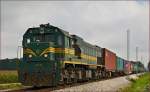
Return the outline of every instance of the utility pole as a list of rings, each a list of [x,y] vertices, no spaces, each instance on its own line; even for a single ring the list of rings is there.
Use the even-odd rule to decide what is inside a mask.
[[[149,72],[150,70],[150,26],[149,28]],[[150,17],[149,20],[150,22]],[[150,4],[150,0],[149,3]],[[150,9],[150,5],[149,6]],[[149,13],[150,15],[150,12]]]
[[[150,27],[149,29],[149,41],[148,39],[149,43],[149,56],[148,54],[149,58],[148,56],[149,61],[148,59],[149,63],[148,61],[148,68],[150,72]],[[150,0],[149,3],[150,5]],[[149,5],[149,7],[150,7],[150,6]],[[149,13],[150,15],[150,12]],[[150,22],[150,19],[149,20]]]
[[[136,61],[138,61],[138,52],[139,48],[137,46],[136,48]]]
[[[141,56],[141,64],[143,60],[143,56]]]
[[[149,28],[149,41],[148,39],[149,47],[149,52],[148,59],[149,63],[148,61],[148,68],[150,72],[150,26]],[[150,0],[149,2],[149,9],[150,7]],[[150,14],[150,8],[149,10],[149,16]],[[149,20],[150,21],[150,17]],[[149,23],[150,23],[150,22],[149,22]]]
[[[149,55],[148,55],[149,57],[148,68],[150,72],[150,26],[149,28]],[[149,9],[150,7],[150,0],[149,2]],[[150,22],[150,17],[149,20]],[[150,15],[150,12],[149,13]]]
[[[130,30],[128,28],[127,33],[127,59],[129,62],[130,58]]]

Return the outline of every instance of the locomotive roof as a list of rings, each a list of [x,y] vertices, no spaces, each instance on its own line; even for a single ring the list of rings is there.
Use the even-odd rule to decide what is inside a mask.
[[[42,29],[42,28],[46,28],[55,29],[65,35],[71,37],[71,35],[69,35],[69,32],[63,30],[57,27],[53,26],[48,23],[49,24],[42,24],[38,27],[29,28],[26,32],[25,34],[32,33],[31,31],[36,31],[37,33],[41,33],[40,32]],[[50,31],[44,30],[44,32],[49,33],[50,33]],[[37,30],[40,29],[41,29],[41,30]]]
[[[29,34],[27,33],[32,33],[33,30],[36,34],[36,32],[39,33],[41,32],[42,28],[47,28],[54,29],[58,29],[56,30],[67,36],[71,38],[75,38],[84,42],[85,44],[86,45],[93,48],[93,47],[98,49],[102,48],[101,47],[94,45],[91,44],[85,41],[80,37],[76,35],[72,34],[70,36],[69,32],[63,30],[59,28],[49,24],[50,23],[46,24],[42,24],[38,27],[33,27],[28,29],[24,35]],[[44,30],[43,29],[44,32],[49,33],[50,33],[50,31]],[[39,29],[40,29],[40,30],[39,31]]]
[[[84,45],[90,48],[100,49],[99,50],[102,48],[96,45],[94,45],[86,41],[82,38],[77,35],[71,35],[73,39],[74,38],[84,42]]]

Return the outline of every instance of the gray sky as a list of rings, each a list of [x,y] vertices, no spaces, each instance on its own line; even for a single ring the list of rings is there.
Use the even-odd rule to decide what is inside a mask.
[[[117,55],[126,58],[126,29],[130,29],[131,32],[130,60],[135,60],[135,47],[138,46],[139,48],[139,60],[141,60],[141,55],[143,58],[143,62],[146,64],[148,60],[148,42],[149,20],[149,6],[148,2],[142,1],[105,1],[107,2],[101,1],[62,1],[64,2],[56,1],[19,1],[2,1],[1,5],[1,22],[2,46],[2,58],[12,58],[16,57],[17,52],[16,52],[18,44],[21,45],[22,37],[25,32],[29,27],[38,26],[41,24],[49,23],[53,25],[61,28],[73,34],[77,34],[89,43],[96,44],[102,47],[105,47],[117,53]]]

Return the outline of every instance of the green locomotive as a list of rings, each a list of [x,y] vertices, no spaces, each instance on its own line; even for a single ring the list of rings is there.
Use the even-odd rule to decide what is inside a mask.
[[[65,84],[74,83],[80,81],[96,80],[99,79],[114,76],[121,74],[126,74],[142,72],[144,71],[144,67],[142,64],[138,64],[138,62],[133,63],[129,61],[125,60],[120,57],[120,59],[115,55],[117,54],[111,51],[106,48],[102,48],[98,46],[90,44],[85,41],[80,37],[76,35],[72,35],[65,31],[57,27],[53,26],[49,24],[41,24],[39,27],[29,28],[25,33],[23,36],[23,40],[22,44],[23,48],[23,59],[19,62],[18,69],[19,80],[23,85],[30,86],[56,86],[59,84]]]
[[[104,72],[105,68],[102,64],[102,59],[101,50],[102,50],[99,46],[92,45],[86,42],[81,38],[75,35],[71,35],[67,32],[61,29],[56,27],[49,24],[43,24],[39,27],[29,28],[24,35],[22,44],[23,46],[23,61],[20,62],[19,67],[18,73],[20,82],[24,85],[31,86],[55,86],[59,84],[66,83],[72,83],[74,82],[92,79],[98,79],[104,76]]]

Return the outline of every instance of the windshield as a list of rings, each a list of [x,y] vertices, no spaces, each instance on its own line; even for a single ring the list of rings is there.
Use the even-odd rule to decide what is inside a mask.
[[[55,40],[54,35],[50,34],[37,34],[33,36],[33,42],[54,42]]]

